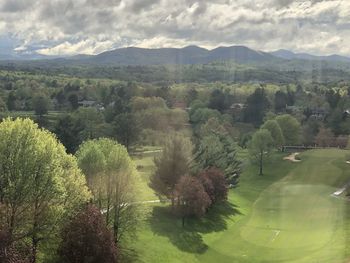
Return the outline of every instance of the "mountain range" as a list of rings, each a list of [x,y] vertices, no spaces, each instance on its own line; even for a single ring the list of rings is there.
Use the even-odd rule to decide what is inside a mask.
[[[149,49],[133,47],[122,48],[104,52],[96,55],[84,55],[84,54],[68,57],[56,57],[42,56],[37,54],[21,56],[6,56],[6,54],[0,54],[0,60],[15,61],[37,61],[62,64],[103,65],[123,66],[150,65],[159,65],[176,64],[180,65],[197,64],[203,64],[215,62],[233,62],[239,64],[261,64],[288,63],[288,61],[296,61],[305,60],[313,62],[317,61],[350,63],[350,58],[338,55],[324,56],[317,56],[305,53],[295,53],[291,51],[281,49],[273,52],[266,52],[254,50],[244,46],[240,46],[220,47],[210,50],[196,46],[189,46],[182,48],[169,48]]]

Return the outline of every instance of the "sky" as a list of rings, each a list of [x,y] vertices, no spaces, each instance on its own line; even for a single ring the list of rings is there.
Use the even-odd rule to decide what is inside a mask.
[[[350,56],[350,0],[310,0],[306,1],[294,0],[161,0],[0,0],[0,53],[12,52],[25,54],[34,52],[45,55],[97,54],[107,50],[130,46],[150,48],[173,47],[183,47],[189,45],[196,45],[210,49],[221,46],[244,45],[254,49],[268,51],[286,49],[298,52],[307,52],[318,55],[340,54]]]

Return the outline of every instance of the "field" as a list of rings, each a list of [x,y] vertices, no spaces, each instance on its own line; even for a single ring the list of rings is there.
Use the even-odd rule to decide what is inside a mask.
[[[350,180],[350,165],[345,163],[346,151],[331,149],[304,152],[300,156],[303,161],[296,163],[281,160],[285,155],[279,153],[273,155],[267,164],[264,176],[258,177],[256,166],[247,164],[241,177],[239,187],[230,191],[229,202],[213,208],[206,217],[200,220],[188,219],[183,229],[180,220],[171,215],[166,204],[147,204],[150,211],[140,228],[137,241],[132,245],[137,253],[136,262],[348,262],[350,257],[350,203],[342,196],[337,198],[330,195]],[[150,159],[146,159],[147,169],[151,169]],[[148,179],[147,170],[140,174]],[[148,187],[145,180],[143,187]],[[143,190],[150,195],[149,190]]]

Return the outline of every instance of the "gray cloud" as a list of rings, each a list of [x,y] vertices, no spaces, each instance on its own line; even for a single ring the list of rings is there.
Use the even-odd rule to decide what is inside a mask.
[[[338,53],[350,55],[350,47],[343,44],[350,42],[350,30],[348,18],[350,14],[350,2],[341,0],[259,0],[255,1],[247,0],[176,0],[64,0],[0,0],[0,35],[10,35],[16,40],[17,50],[38,49],[41,54],[53,54],[97,53],[108,49],[131,45],[147,47],[181,46],[193,44],[204,46],[209,48],[221,45],[245,45],[262,50],[270,50],[285,48],[297,51],[305,51],[319,54]]]

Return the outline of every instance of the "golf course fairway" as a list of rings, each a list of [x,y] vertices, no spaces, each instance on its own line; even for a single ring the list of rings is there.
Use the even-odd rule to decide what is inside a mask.
[[[258,171],[256,165],[246,164],[238,187],[230,191],[228,203],[219,205],[212,209],[204,219],[188,219],[183,229],[180,220],[171,215],[167,204],[153,204],[148,206],[149,211],[139,231],[137,240],[133,244],[133,249],[137,252],[134,260],[138,262],[318,262],[350,262],[350,203],[343,195],[336,197],[331,195],[350,181],[350,165],[345,162],[348,151],[333,149],[306,151],[300,155],[302,161],[297,163],[283,160],[284,154],[274,154],[266,163],[263,176],[258,176]]]

